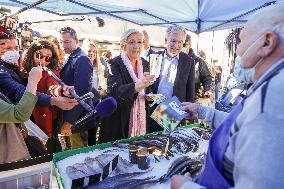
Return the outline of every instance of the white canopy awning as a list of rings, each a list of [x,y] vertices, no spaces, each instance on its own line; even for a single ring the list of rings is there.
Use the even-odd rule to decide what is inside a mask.
[[[183,26],[189,30],[198,33],[208,31],[224,29],[243,26],[248,17],[248,16],[264,7],[283,2],[283,0],[232,0],[228,1],[220,0],[177,0],[173,1],[163,0],[113,0],[47,0],[49,1],[40,0],[44,2],[35,7],[38,9],[57,15],[64,16],[76,15],[77,16],[84,15],[106,17],[112,17],[123,20],[143,26],[151,25],[166,26],[174,24]],[[24,7],[39,1],[31,0],[0,0],[0,5],[5,6]]]

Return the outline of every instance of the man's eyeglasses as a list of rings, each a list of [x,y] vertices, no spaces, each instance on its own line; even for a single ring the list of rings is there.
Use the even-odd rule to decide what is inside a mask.
[[[36,58],[41,60],[44,59],[46,63],[47,62],[51,62],[52,57],[47,56],[43,56],[39,53],[36,53]]]

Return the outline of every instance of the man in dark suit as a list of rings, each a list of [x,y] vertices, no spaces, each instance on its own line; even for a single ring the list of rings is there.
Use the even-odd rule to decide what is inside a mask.
[[[77,94],[81,96],[91,91],[91,82],[92,78],[93,68],[92,64],[90,60],[81,49],[78,45],[78,40],[77,35],[75,30],[69,27],[66,27],[59,30],[61,37],[60,42],[62,46],[65,53],[70,55],[67,60],[63,66],[60,72],[60,76],[64,83],[68,85],[73,86]],[[78,119],[82,117],[87,113],[80,104],[72,109],[67,111],[63,111],[63,124],[61,129],[61,133],[67,136],[71,134],[71,127]],[[84,137],[87,137],[85,132],[81,132],[77,133],[74,133],[70,136],[72,149],[81,147],[85,146],[84,142],[87,138],[84,141]],[[88,145],[95,144],[95,130],[94,133],[89,133]],[[91,121],[87,123],[89,125],[84,125],[84,130],[90,129],[91,127],[95,127],[95,121]],[[89,100],[88,104],[92,104],[91,100]]]
[[[196,56],[196,55],[191,47],[192,47],[191,40],[191,36],[188,34],[187,33],[185,42],[183,46],[183,52],[187,53],[194,61],[195,69],[195,81],[196,99],[197,97],[196,101],[200,101],[200,97],[204,98],[212,98],[213,94],[211,90],[212,77],[210,73],[209,69],[206,62],[206,56],[204,52],[202,50],[203,54],[203,58],[200,56]],[[203,88],[203,90],[199,90],[201,89],[201,84]],[[199,92],[202,91],[202,93]],[[205,59],[204,57],[205,55]]]
[[[186,54],[182,52],[183,45],[185,41],[185,37],[186,33],[185,29],[179,26],[172,26],[167,29],[166,36],[166,43],[167,47],[165,51],[160,51],[150,55],[150,73],[155,74],[156,80],[152,86],[150,90],[154,93],[162,94],[168,98],[175,96],[182,102],[187,101],[194,102],[195,94],[194,64],[194,60]],[[160,128],[156,126],[149,126],[149,132],[160,130]],[[153,109],[149,111],[152,113]],[[152,125],[154,123],[148,123]]]

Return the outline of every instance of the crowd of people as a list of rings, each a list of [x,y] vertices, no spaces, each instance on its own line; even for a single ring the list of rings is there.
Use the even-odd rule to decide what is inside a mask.
[[[134,29],[129,29],[121,36],[119,53],[112,57],[107,52],[100,56],[97,42],[91,39],[85,39],[81,48],[76,31],[70,27],[64,27],[59,30],[60,38],[41,39],[31,45],[22,55],[22,61],[19,54],[19,46],[15,35],[9,31],[0,33],[0,116],[1,154],[0,163],[20,160],[30,157],[30,152],[21,139],[21,134],[16,125],[31,119],[48,137],[46,145],[47,153],[54,153],[62,150],[57,134],[65,135],[70,142],[70,147],[74,149],[90,145],[131,137],[162,130],[162,129],[150,116],[156,107],[149,107],[149,102],[144,96],[149,93],[161,94],[168,98],[175,96],[183,103],[181,109],[190,112],[189,122],[199,119],[207,122],[214,131],[209,143],[209,147],[203,171],[198,180],[192,181],[190,176],[173,176],[171,184],[172,189],[188,188],[282,188],[284,175],[282,171],[284,154],[281,150],[284,144],[282,133],[283,129],[283,105],[281,100],[283,88],[281,84],[283,79],[284,33],[283,6],[276,6],[263,11],[249,20],[240,35],[241,41],[237,49],[238,61],[235,65],[235,76],[243,82],[250,78],[250,83],[254,83],[250,88],[246,97],[228,113],[200,104],[202,98],[217,100],[222,76],[222,68],[214,61],[213,67],[206,64],[206,54],[200,50],[196,56],[191,47],[191,38],[183,27],[177,26],[170,26],[167,30],[165,36],[166,48],[157,52],[150,47],[148,32]],[[112,96],[117,100],[117,109],[110,117],[93,119],[74,132],[71,128],[77,121],[88,113],[76,100],[69,96],[73,90],[80,96],[92,91],[99,92],[101,99]],[[47,67],[67,85],[63,86],[55,79],[41,68]],[[86,101],[91,107],[95,107],[98,102],[91,99]],[[4,144],[19,145],[19,148],[9,150]],[[16,136],[11,138],[11,132]]]

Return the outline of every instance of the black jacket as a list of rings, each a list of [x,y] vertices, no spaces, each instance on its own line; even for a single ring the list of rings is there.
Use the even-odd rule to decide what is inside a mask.
[[[102,125],[100,130],[99,143],[106,142],[116,140],[124,138],[128,138],[128,134],[130,113],[135,99],[136,99],[137,95],[135,92],[135,83],[132,79],[127,69],[124,65],[121,56],[117,56],[109,61],[110,67],[110,74],[108,78],[108,88],[109,96],[113,97],[117,100],[118,104],[117,110],[109,117],[102,120]],[[143,69],[144,72],[149,72],[149,64],[146,60],[142,59]]]
[[[91,91],[91,82],[93,70],[92,64],[90,60],[80,48],[77,48],[75,51],[70,54],[66,63],[60,72],[60,76],[62,80],[65,84],[70,86],[74,86],[76,93],[80,96],[81,96]],[[69,110],[64,110],[63,113],[63,121],[66,122],[73,124],[81,117],[87,113],[84,108],[80,105],[76,105],[73,109]],[[91,104],[91,100],[89,100],[88,103]]]
[[[200,58],[201,57],[196,56],[192,49],[191,48],[188,55],[194,60],[195,70],[195,82],[197,85],[195,86],[200,86],[200,82],[202,84],[204,91],[209,91],[211,88],[212,77],[210,73],[209,69],[205,61]],[[195,90],[199,90],[197,87]]]
[[[182,102],[194,102],[195,94],[195,79],[194,66],[194,60],[191,58],[186,54],[182,52],[179,55],[179,59],[177,69],[176,77],[173,88],[173,96],[175,96]],[[153,93],[157,93],[158,88],[159,84],[159,77],[151,87]],[[159,51],[149,56],[164,56],[165,51]],[[158,58],[159,61],[162,61],[162,58]]]

